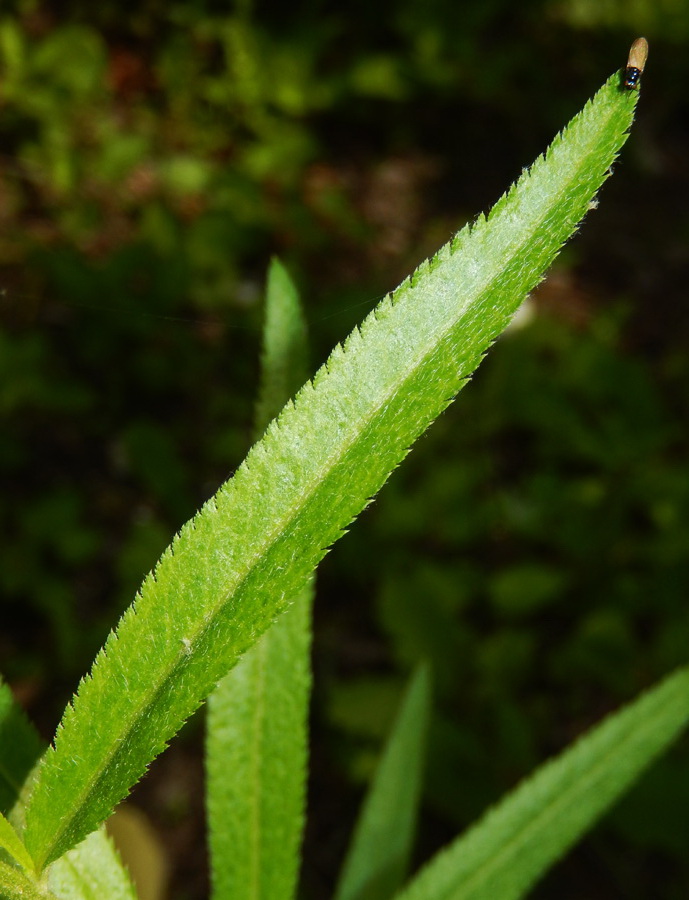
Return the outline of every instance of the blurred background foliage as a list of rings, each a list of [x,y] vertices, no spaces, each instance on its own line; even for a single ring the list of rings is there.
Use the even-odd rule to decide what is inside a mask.
[[[264,272],[271,253],[279,252],[302,288],[313,339],[314,368],[379,298],[466,221],[489,207],[614,69],[624,64],[630,40],[644,32],[652,45],[636,127],[599,205],[459,400],[420,443],[373,506],[321,566],[316,617],[313,769],[303,897],[327,898],[359,800],[411,665],[422,656],[434,661],[436,699],[419,861],[463,827],[541,760],[689,656],[689,520],[688,429],[689,132],[687,0],[445,0],[362,3],[190,0],[92,4],[79,0],[5,0],[0,11],[0,236],[0,592],[3,604],[0,667],[47,738],[98,646],[171,536],[243,458],[251,429]],[[689,742],[684,741],[533,894],[543,898],[680,898],[689,893]],[[193,721],[133,795],[162,833],[174,871],[172,897],[196,900],[206,891],[199,724]]]

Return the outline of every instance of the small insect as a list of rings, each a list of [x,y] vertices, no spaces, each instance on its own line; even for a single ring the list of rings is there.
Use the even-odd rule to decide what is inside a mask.
[[[648,55],[648,43],[645,38],[641,37],[634,41],[630,49],[628,59],[627,66],[624,73],[623,86],[629,90],[633,90],[638,85],[646,63]]]

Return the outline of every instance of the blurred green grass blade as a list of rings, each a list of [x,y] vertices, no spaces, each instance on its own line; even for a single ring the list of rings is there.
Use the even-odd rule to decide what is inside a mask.
[[[293,605],[271,626],[210,695],[207,722],[207,795],[213,900],[288,900],[293,896],[298,874],[304,815],[307,755],[307,732],[310,679],[311,614],[313,579],[296,596]],[[306,378],[307,334],[297,292],[283,266],[274,259],[268,274],[260,388],[255,433],[260,434]]]
[[[18,799],[20,790],[43,750],[42,744],[38,735],[15,700],[7,684],[0,682],[0,812],[7,815]]]
[[[305,381],[308,374],[308,339],[307,328],[297,288],[280,260],[273,257],[269,269],[266,291],[265,314],[261,360],[260,383],[256,410],[255,439],[260,438],[271,420],[277,416],[288,400],[294,396]]]
[[[603,722],[555,759],[545,764],[474,826],[430,862],[404,891],[397,895],[397,900],[516,900],[524,895],[555,861],[573,845],[627,789],[647,766],[674,740],[689,721],[689,669],[682,669]]]
[[[428,667],[422,666],[415,672],[395,722],[356,826],[335,895],[335,900],[389,900],[406,877],[417,817],[430,708],[430,681]]]
[[[626,138],[638,92],[621,91],[619,72],[610,79],[535,164],[496,205],[491,215],[464,229],[377,307],[271,424],[233,476],[173,540],[83,680],[57,731],[54,747],[43,757],[26,811],[26,843],[39,867],[59,857],[98,826],[222,677],[293,600],[326,552],[371,500],[423,431],[451,402],[584,215]]]
[[[32,859],[18,835],[10,823],[4,816],[0,814],[0,847],[6,851],[25,869],[30,873],[34,873],[34,865]]]
[[[101,828],[91,834],[75,848],[53,863],[47,870],[47,883],[57,900],[136,900],[137,894],[113,844],[105,829]]]

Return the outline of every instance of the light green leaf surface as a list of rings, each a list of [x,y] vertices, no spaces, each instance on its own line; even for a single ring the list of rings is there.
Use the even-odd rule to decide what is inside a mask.
[[[360,815],[335,894],[335,900],[390,900],[406,876],[416,823],[430,708],[430,682],[427,666],[422,666],[416,672],[402,704]]]
[[[21,840],[12,826],[6,818],[0,814],[0,848],[5,850],[25,869],[30,873],[34,873],[34,865],[32,859]]]
[[[689,670],[684,668],[606,720],[554,760],[543,766],[473,827],[429,863],[407,889],[397,895],[397,900],[515,900],[524,896],[544,872],[572,846],[676,737],[689,721]]]
[[[212,897],[216,900],[289,900],[294,894],[299,865],[299,852],[304,818],[310,666],[312,579],[287,611],[266,632],[210,695],[207,723],[207,786],[211,859]],[[281,264],[274,259],[270,267],[266,300],[261,388],[257,408],[256,432],[258,436],[306,378],[306,329],[295,288]]]
[[[17,800],[22,786],[43,751],[43,746],[35,730],[30,724],[20,707],[15,701],[8,685],[0,681],[0,812],[8,814]]]
[[[238,659],[294,599],[321,558],[376,493],[416,439],[452,400],[584,215],[627,134],[638,92],[623,92],[616,73],[489,216],[464,229],[369,315],[271,426],[234,475],[177,535],[104,647],[63,718],[54,745],[44,756],[26,812],[26,843],[39,867],[60,856],[100,824],[188,717]]]
[[[91,834],[77,846],[52,864],[47,871],[47,882],[57,900],[136,900],[136,892],[105,829],[101,828]]]

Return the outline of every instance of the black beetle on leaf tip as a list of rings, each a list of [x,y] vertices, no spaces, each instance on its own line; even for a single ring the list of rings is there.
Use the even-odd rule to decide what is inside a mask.
[[[629,90],[633,90],[639,84],[641,76],[643,72],[648,55],[648,44],[646,38],[640,37],[634,41],[630,49],[626,68],[624,73],[623,86]]]

